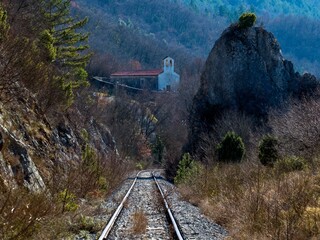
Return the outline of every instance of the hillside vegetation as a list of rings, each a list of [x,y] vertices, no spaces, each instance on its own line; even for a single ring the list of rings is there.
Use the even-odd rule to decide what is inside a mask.
[[[87,18],[73,18],[70,14],[70,2],[61,0],[28,0],[26,1],[1,1],[0,8],[0,137],[1,141],[0,154],[0,239],[54,239],[73,238],[84,229],[95,233],[101,229],[104,223],[94,222],[92,216],[99,201],[109,194],[117,187],[133,164],[128,159],[125,165],[119,156],[121,152],[116,149],[113,138],[102,117],[98,120],[102,110],[98,106],[98,102],[88,90],[88,75],[85,69],[91,55],[87,46],[88,33],[82,30],[87,22]],[[90,207],[92,202],[96,202],[96,207]]]
[[[120,68],[129,70],[131,66],[128,59],[138,61],[143,68],[154,68],[158,67],[162,58],[169,55],[176,59],[177,68],[192,68],[193,58],[205,59],[214,43],[229,24],[237,20],[241,13],[248,10],[256,12],[258,19],[258,25],[262,24],[269,30],[273,32],[281,44],[283,53],[286,57],[293,61],[300,72],[306,71],[319,75],[319,66],[320,48],[317,40],[320,30],[317,7],[318,1],[272,1],[243,1],[173,1],[167,0],[157,1],[153,0],[149,1],[124,0],[110,1],[98,1],[76,0],[74,11],[78,14],[83,14],[90,17],[90,22],[87,28],[91,33],[90,44],[97,54],[96,60],[101,66],[89,72],[95,74],[106,75]],[[108,61],[114,63],[107,70],[101,61]]]
[[[317,10],[320,6],[318,1],[314,0],[277,0],[273,1],[265,0],[244,0],[240,1],[230,0],[178,0],[196,10],[203,12],[207,14],[215,14],[226,15],[232,18],[237,17],[237,13],[242,12],[249,9],[260,14],[262,13],[270,16],[281,15],[294,15],[312,17],[319,18],[320,16]]]
[[[130,60],[137,62],[144,68],[159,68],[161,65],[161,61],[165,56],[169,55],[175,59],[178,71],[183,69],[190,68],[196,58],[204,58],[210,49],[213,43],[218,37],[226,23],[226,19],[219,17],[208,19],[207,17],[199,15],[183,5],[175,4],[168,4],[168,1],[149,1],[145,0],[139,1],[93,1],[79,0],[75,9],[76,14],[82,14],[86,16],[90,16],[90,21],[86,29],[91,32],[90,43],[97,54],[97,58],[110,59],[114,65],[104,70],[105,75],[120,68],[125,69],[131,69]],[[99,74],[99,69],[97,69],[91,74]],[[101,68],[107,68],[102,65]]]

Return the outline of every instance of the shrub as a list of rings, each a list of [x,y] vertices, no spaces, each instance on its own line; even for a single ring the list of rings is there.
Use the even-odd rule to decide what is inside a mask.
[[[178,168],[176,176],[174,179],[174,181],[176,184],[185,183],[193,176],[198,172],[199,168],[199,167],[193,159],[192,159],[190,154],[189,153],[185,153],[180,161],[178,165]]]
[[[95,227],[97,224],[96,225],[93,218],[88,216],[80,215],[79,224],[80,231],[81,230],[85,230],[90,232],[91,233],[97,232],[99,230],[95,230]]]
[[[280,160],[275,163],[275,167],[278,171],[282,173],[286,173],[294,171],[300,171],[305,169],[306,168],[306,164],[305,160],[299,157],[294,156],[290,156]]]
[[[245,152],[245,147],[243,142],[240,136],[238,136],[235,132],[231,131],[233,132],[228,131],[221,143],[218,145],[216,150],[217,152],[219,161],[228,162],[239,162],[243,159]]]
[[[162,163],[164,151],[165,146],[162,140],[158,134],[156,137],[156,140],[153,146],[152,151],[155,157],[157,163]]]
[[[76,202],[77,198],[76,195],[75,195],[67,190],[68,189],[65,189],[59,193],[58,198],[58,202],[62,203],[62,213],[67,211],[68,213],[69,211],[73,212],[77,210],[79,206]]]
[[[81,215],[76,217],[73,222],[69,222],[69,231],[73,232],[73,233],[77,234],[78,238],[81,239],[89,239],[89,234],[95,234],[101,230],[103,228],[104,222],[95,218],[90,216],[86,216],[82,214]],[[70,239],[70,236],[69,238],[66,239]]]
[[[109,184],[107,179],[105,178],[107,177],[100,176],[98,179],[98,185],[100,190],[102,190],[107,191],[109,188]]]
[[[140,170],[140,171],[144,169],[145,168],[145,164],[141,162],[139,162],[135,164],[136,169]]]
[[[240,16],[239,21],[239,27],[243,29],[246,28],[252,27],[255,24],[256,20],[256,15],[253,13],[247,12],[249,13],[244,13]]]
[[[261,163],[266,166],[273,166],[273,165],[277,160],[279,156],[277,147],[278,145],[278,140],[274,137],[270,135],[265,135],[267,136],[264,136],[259,145],[259,152],[258,156]]]
[[[39,232],[39,227],[45,225],[47,220],[55,213],[55,207],[51,201],[50,196],[48,196],[46,192],[40,193],[34,193],[30,192],[26,189],[21,188],[13,189],[9,189],[5,186],[1,186],[1,180],[0,182],[0,239],[3,240],[15,239],[13,240],[34,239],[39,239],[33,236]]]

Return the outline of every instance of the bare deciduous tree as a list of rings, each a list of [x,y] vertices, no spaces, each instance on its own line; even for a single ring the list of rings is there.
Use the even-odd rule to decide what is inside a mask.
[[[207,133],[202,134],[201,139],[201,143],[198,152],[201,156],[204,156],[204,160],[208,163],[212,162],[216,157],[215,151],[216,147],[221,141],[228,131],[233,131],[241,137],[247,149],[246,154],[248,159],[252,159],[257,144],[255,140],[257,133],[255,132],[254,121],[251,117],[242,113],[235,111],[228,111],[219,118]]]
[[[278,112],[274,111],[269,118],[269,124],[272,129],[273,134],[279,139],[280,145],[280,150],[282,155],[293,155],[305,157],[310,159],[319,153],[320,141],[320,100],[305,100],[301,102],[292,102],[288,110],[284,112]]]

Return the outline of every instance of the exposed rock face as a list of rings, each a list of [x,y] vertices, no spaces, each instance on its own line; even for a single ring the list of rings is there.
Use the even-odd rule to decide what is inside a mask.
[[[14,174],[12,169],[10,165],[5,161],[1,152],[0,153],[0,182],[2,179],[3,184],[9,189],[13,189],[17,187],[16,181],[14,179]]]
[[[96,146],[97,150],[102,153],[107,154],[111,152],[117,153],[116,146],[116,144],[114,139],[110,131],[105,125],[99,124],[95,121],[91,121],[88,127],[87,128],[89,131],[91,137],[91,141],[92,145]]]
[[[18,175],[20,171],[22,174],[23,179],[20,179],[23,181],[23,185],[28,188],[32,191],[34,192],[38,192],[42,191],[45,187],[45,184],[36,166],[33,161],[30,157],[28,153],[27,148],[26,146],[23,146],[13,139],[12,138],[10,145],[9,144],[9,149],[14,155],[18,157],[20,163],[16,165],[11,167],[14,174],[14,175]]]
[[[298,96],[304,93],[312,92],[316,88],[318,84],[314,76],[307,74],[302,77],[294,71],[293,64],[283,58],[279,45],[273,34],[260,27],[255,27],[244,29],[240,29],[235,26],[232,26],[223,32],[222,36],[218,39],[207,60],[204,71],[201,77],[201,85],[199,90],[193,101],[193,111],[191,114],[191,138],[196,138],[200,133],[208,129],[208,125],[212,124],[217,115],[222,111],[228,109],[235,109],[253,115],[260,117],[266,116],[269,109],[275,107],[281,106],[291,95]]]
[[[76,137],[71,128],[71,127],[66,124],[67,123],[60,122],[54,131],[54,133],[56,137],[57,140],[62,143],[62,145],[68,148],[69,147],[75,147],[76,145]]]
[[[86,129],[90,135],[89,143],[97,152],[104,155],[116,153],[116,147],[112,137],[106,126],[89,123],[78,128],[70,121],[64,115],[58,120],[62,121],[53,127],[47,120],[45,115],[41,114],[38,108],[38,104],[31,97],[28,99],[28,92],[26,92],[25,99],[18,99],[17,102],[10,102],[6,104],[0,103],[0,130],[2,134],[0,137],[0,151],[1,149],[1,141],[5,141],[5,145],[0,154],[0,184],[2,181],[7,188],[14,188],[23,186],[34,192],[41,192],[46,188],[46,184],[52,178],[55,173],[54,169],[58,167],[62,168],[71,164],[75,164],[80,161],[84,141],[81,136],[81,130]],[[81,118],[81,114],[79,113],[72,115],[76,123]]]

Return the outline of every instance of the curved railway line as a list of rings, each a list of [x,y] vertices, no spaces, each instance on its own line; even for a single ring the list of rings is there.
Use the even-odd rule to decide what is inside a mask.
[[[107,224],[99,238],[99,240],[112,239],[135,239],[133,238],[142,239],[152,238],[155,239],[175,239],[184,240],[183,236],[170,208],[165,195],[158,181],[154,171],[147,170],[145,171],[140,171],[134,179],[132,184],[124,197]],[[132,209],[129,213],[129,209],[138,207],[134,205],[140,205],[140,211],[144,212],[147,216],[147,223],[146,232],[147,230],[149,235],[142,237],[132,235],[132,227],[134,219],[132,219]],[[116,227],[117,221],[121,222]]]

